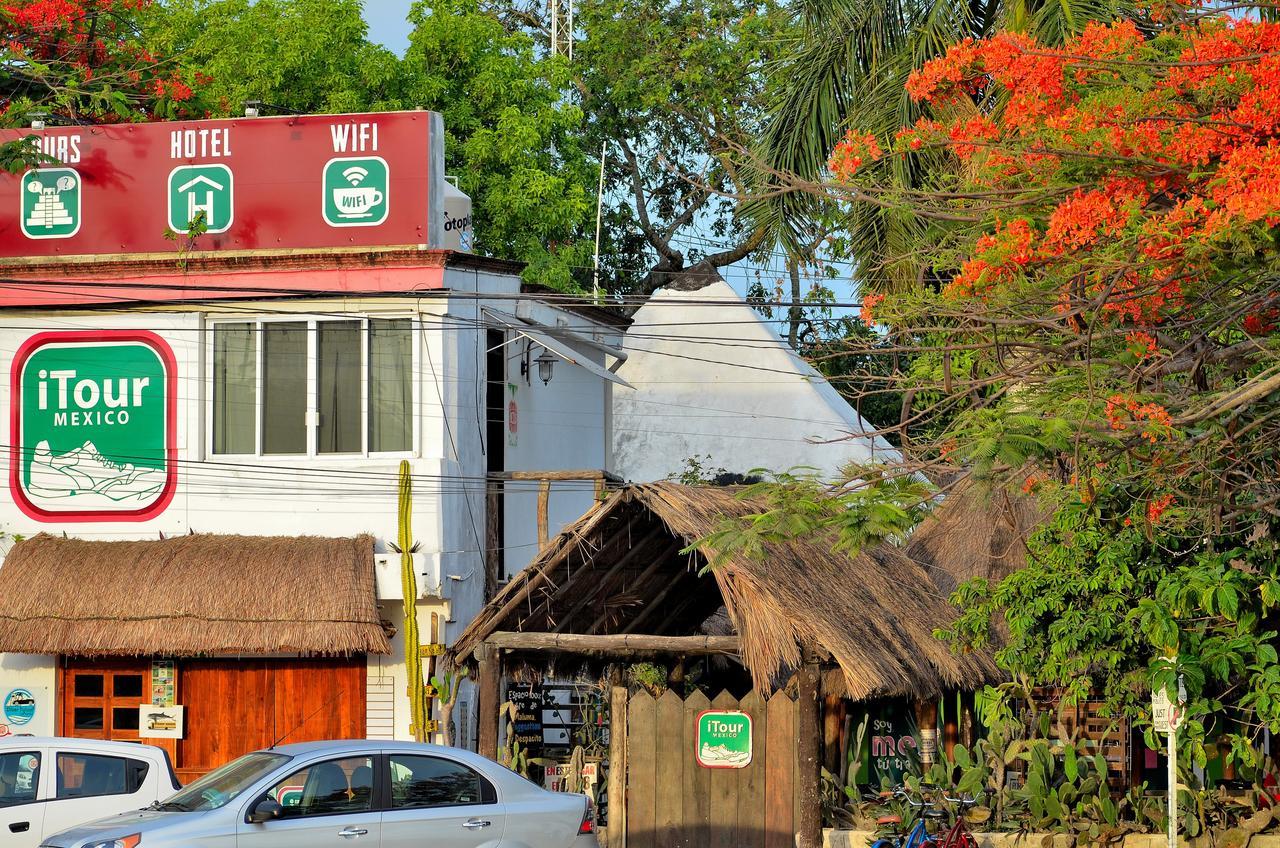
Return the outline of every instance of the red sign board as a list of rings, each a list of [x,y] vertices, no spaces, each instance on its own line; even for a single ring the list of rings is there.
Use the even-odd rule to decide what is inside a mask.
[[[68,256],[173,253],[195,233],[194,250],[237,251],[395,246],[438,247],[443,227],[443,134],[438,113],[417,111],[337,116],[301,116],[0,131],[0,142],[35,135],[44,151],[59,161],[19,174],[0,174],[0,257]]]

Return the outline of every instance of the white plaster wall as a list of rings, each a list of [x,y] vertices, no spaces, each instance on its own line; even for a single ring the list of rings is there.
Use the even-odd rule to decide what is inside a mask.
[[[519,373],[526,340],[517,338],[506,347],[506,381],[509,388],[505,398],[517,401],[519,426],[513,444],[509,432],[504,463],[507,471],[529,471],[555,469],[610,470],[610,438],[604,411],[609,402],[609,383],[584,369],[559,359],[554,366],[552,380],[546,385],[537,377],[537,365],[531,361],[528,381]],[[531,561],[538,551],[537,524],[538,481],[507,481],[504,518],[504,561],[507,576],[514,575]],[[553,539],[563,526],[578,519],[593,504],[595,487],[592,481],[553,481],[548,506],[548,534]],[[583,355],[604,368],[608,364],[602,351]],[[575,318],[568,326],[576,332],[587,330],[584,320]],[[530,317],[554,327],[552,316],[540,314]],[[617,334],[607,334],[599,339],[607,344],[618,344]],[[534,342],[530,358],[535,359],[543,350]]]
[[[799,357],[726,282],[719,281],[696,291],[658,290],[636,314],[624,340],[629,358],[617,372],[635,387],[634,391],[620,388],[613,392],[613,447],[617,473],[631,482],[652,482],[682,473],[689,458],[698,457],[704,467],[745,474],[760,467],[778,472],[809,465],[823,478],[835,479],[849,462],[890,461],[897,454],[885,440],[864,435],[872,429],[819,373]]]
[[[87,329],[147,329],[160,335],[172,349],[178,365],[177,398],[179,476],[175,498],[161,514],[145,522],[40,522],[20,512],[7,489],[0,497],[0,533],[65,532],[86,539],[152,539],[186,532],[342,536],[371,533],[382,551],[397,535],[397,477],[401,457],[258,457],[240,460],[211,455],[208,446],[207,316],[194,312],[150,312],[122,311],[45,313],[33,312],[0,315],[0,371],[7,374],[17,347],[40,331]],[[513,276],[453,271],[448,283],[463,296],[352,302],[263,304],[263,318],[284,309],[326,317],[348,310],[353,314],[418,315],[424,323],[419,332],[415,370],[417,430],[410,464],[414,476],[413,535],[422,552],[440,559],[445,599],[426,599],[419,604],[421,639],[429,640],[430,611],[440,614],[445,641],[454,639],[483,605],[484,473],[484,326],[476,291],[517,294],[518,284]],[[516,467],[545,469],[602,467],[606,438],[600,379],[565,364],[558,372],[537,413],[522,422],[526,442]],[[19,685],[55,690],[55,658],[0,654],[0,695]],[[401,641],[391,656],[370,658],[370,673],[396,679],[396,736],[409,737]],[[552,533],[586,508],[581,499],[554,503]],[[7,383],[0,393],[0,421],[8,421],[12,398]],[[391,621],[402,630],[400,603],[385,602]],[[490,308],[513,312],[515,300],[498,300]],[[234,318],[254,316],[252,304],[236,308]],[[538,436],[537,428],[555,426],[560,430],[549,439]],[[527,522],[531,539],[535,508],[529,503]],[[41,732],[53,732],[52,712]],[[461,698],[474,703],[468,684]],[[517,503],[507,514],[518,514],[525,506]],[[526,563],[534,550],[521,548]],[[573,416],[588,416],[590,422],[572,421]]]
[[[0,712],[0,723],[5,734],[23,734],[39,736],[49,736],[54,734],[56,727],[56,708],[55,699],[57,670],[56,657],[45,655],[0,654],[0,704],[13,689],[20,688],[30,691],[37,703],[35,713],[30,722],[20,725],[8,723],[4,715]]]

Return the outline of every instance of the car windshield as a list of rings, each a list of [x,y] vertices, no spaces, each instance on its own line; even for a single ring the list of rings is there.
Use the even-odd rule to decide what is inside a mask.
[[[168,798],[161,807],[165,809],[183,811],[199,811],[217,809],[229,803],[263,777],[292,758],[278,753],[256,752],[241,757],[211,772]]]

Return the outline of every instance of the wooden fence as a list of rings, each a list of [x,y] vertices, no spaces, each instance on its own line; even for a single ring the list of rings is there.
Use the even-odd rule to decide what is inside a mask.
[[[626,774],[625,809],[611,811],[610,846],[632,848],[704,848],[793,848],[798,817],[797,702],[781,692],[766,701],[753,692],[740,701],[723,692],[711,702],[700,692],[683,699],[669,690],[656,699],[645,692],[627,698],[625,724],[616,713],[619,700],[615,700],[614,728],[626,727],[625,770],[614,770],[613,775]],[[742,769],[707,769],[698,765],[695,758],[696,727],[698,714],[706,710],[740,710],[752,716],[752,762]]]

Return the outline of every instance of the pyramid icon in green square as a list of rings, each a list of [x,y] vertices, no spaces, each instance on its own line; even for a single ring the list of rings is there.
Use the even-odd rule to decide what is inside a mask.
[[[82,213],[82,181],[80,175],[72,168],[58,167],[26,171],[22,178],[20,221],[22,232],[26,237],[34,239],[67,238],[76,234],[80,228]]]

